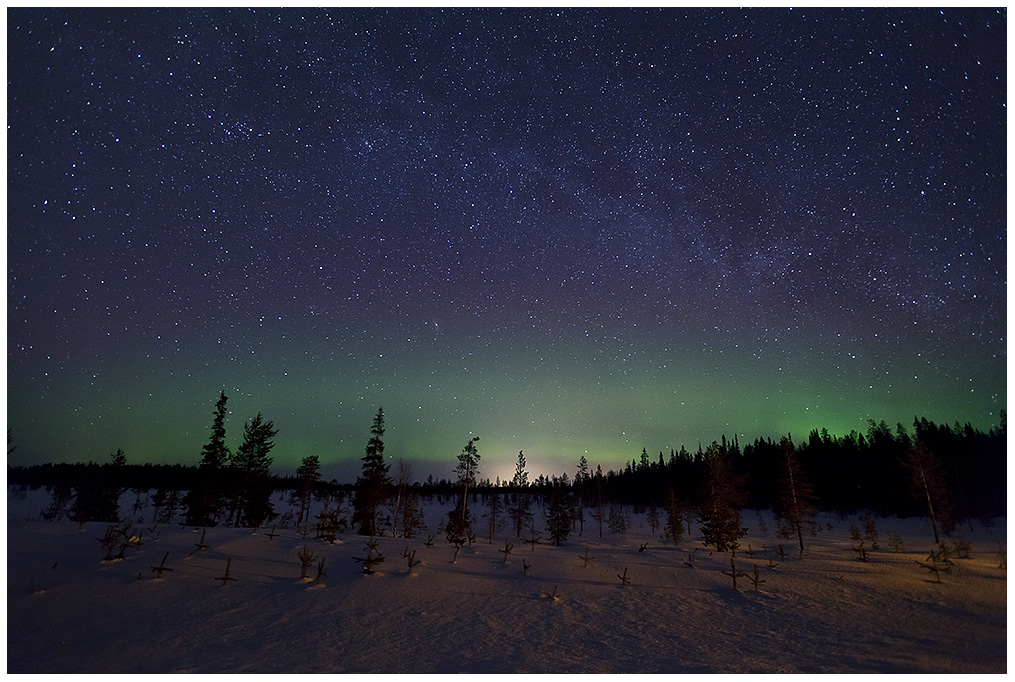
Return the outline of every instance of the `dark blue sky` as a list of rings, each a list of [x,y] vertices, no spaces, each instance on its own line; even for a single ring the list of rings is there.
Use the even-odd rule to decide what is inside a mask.
[[[508,477],[520,449],[534,470],[571,473],[579,455],[609,468],[639,455],[729,436],[805,436],[811,428],[866,431],[869,418],[911,425],[913,416],[993,426],[1006,406],[1006,12],[1002,10],[808,10],[487,10],[9,9],[8,14],[8,418],[17,449],[10,463],[98,459],[122,446],[130,460],[197,463],[220,389],[230,397],[229,438],[238,444],[243,421],[261,411],[278,426],[275,469],[287,473],[307,453],[335,466],[360,458],[378,405],[387,412],[387,453],[421,461],[448,460],[446,476],[470,435],[480,435],[481,475]]]

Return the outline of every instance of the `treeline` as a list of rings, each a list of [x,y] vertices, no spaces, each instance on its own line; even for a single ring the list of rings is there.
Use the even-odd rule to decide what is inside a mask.
[[[819,509],[849,514],[867,510],[879,515],[926,515],[944,531],[967,519],[985,520],[1006,514],[1006,421],[985,433],[968,424],[940,425],[917,417],[910,428],[871,421],[867,432],[833,436],[825,429],[812,431],[805,441],[758,439],[746,446],[725,437],[691,453],[684,448],[651,456],[646,449],[619,470],[593,469],[584,456],[576,463],[574,472],[528,480],[524,456],[520,451],[514,479],[494,482],[480,477],[478,438],[470,439],[458,457],[457,480],[428,478],[424,484],[414,480],[411,466],[401,460],[393,477],[384,454],[384,410],[377,412],[356,483],[322,482],[318,456],[304,457],[294,477],[270,474],[275,428],[259,414],[244,425],[244,441],[234,454],[225,444],[225,393],[216,402],[211,435],[196,466],[129,464],[119,449],[105,464],[48,464],[8,468],[9,485],[49,488],[54,502],[43,514],[51,518],[66,516],[79,521],[115,521],[125,512],[117,507],[125,491],[156,491],[152,500],[168,519],[179,512],[187,525],[259,526],[278,517],[271,500],[279,491],[290,491],[289,503],[298,504],[297,525],[310,522],[311,501],[323,502],[333,526],[369,535],[419,528],[419,501],[430,498],[454,507],[442,525],[450,540],[472,537],[479,523],[468,502],[484,502],[490,526],[497,524],[498,514],[506,514],[518,537],[526,523],[533,524],[533,508],[539,507],[556,542],[567,538],[567,530],[589,522],[612,527],[621,522],[617,506],[630,505],[666,520],[667,534],[673,535],[694,516],[707,529],[716,528],[716,547],[736,541],[740,508],[774,509],[786,529],[799,531],[804,519]],[[346,519],[341,505],[347,498],[351,505]]]

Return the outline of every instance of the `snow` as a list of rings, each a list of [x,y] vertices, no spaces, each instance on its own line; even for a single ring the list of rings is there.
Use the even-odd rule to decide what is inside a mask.
[[[796,557],[795,540],[779,539],[769,513],[743,512],[749,532],[736,556],[737,568],[752,574],[755,563],[764,582],[756,589],[745,576],[732,588],[729,553],[712,553],[694,536],[675,546],[649,530],[645,517],[628,508],[629,532],[622,537],[589,522],[564,545],[526,544],[503,524],[491,543],[485,536],[462,548],[453,564],[454,548],[439,534],[426,546],[444,509],[428,503],[429,529],[416,538],[377,538],[384,560],[370,576],[354,558],[366,556],[365,538],[348,532],[335,544],[303,536],[293,528],[264,529],[209,528],[199,551],[202,529],[163,523],[151,534],[151,508],[131,531],[143,530],[141,546],[128,548],[123,559],[105,562],[99,541],[109,524],[38,521],[38,511],[50,501],[43,490],[15,496],[8,493],[8,673],[910,673],[1006,673],[1006,570],[999,567],[1006,544],[1005,522],[961,528],[953,535],[969,540],[973,551],[938,582],[918,564],[936,546],[925,519],[876,519],[881,547],[864,563],[857,558],[849,530],[859,519],[820,515],[802,559]],[[297,553],[305,546],[324,561],[325,576],[315,585],[316,561],[302,580]],[[889,547],[889,531],[904,539],[904,554]],[[410,570],[404,552],[414,550],[420,563]],[[169,553],[161,579],[152,570]],[[221,582],[228,560],[233,581]],[[515,544],[505,562],[505,539]],[[626,567],[630,585],[620,581]]]

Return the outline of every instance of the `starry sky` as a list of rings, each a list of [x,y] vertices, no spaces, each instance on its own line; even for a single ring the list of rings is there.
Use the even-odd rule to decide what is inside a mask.
[[[471,435],[479,436],[480,476],[510,478],[521,449],[533,474],[573,472],[580,455],[608,470],[640,456],[728,437],[805,437],[812,428],[866,432],[869,419],[911,425],[914,416],[990,429],[1006,408],[1006,10],[623,9],[182,9],[8,9],[8,410],[15,463],[106,460],[119,447],[130,461],[198,463],[220,390],[229,397],[228,443],[238,447],[244,421],[261,412],[277,426],[274,471],[291,474],[303,456],[314,454],[341,479],[356,475],[377,407],[386,411],[386,455],[414,462],[416,476],[452,477],[455,458]]]

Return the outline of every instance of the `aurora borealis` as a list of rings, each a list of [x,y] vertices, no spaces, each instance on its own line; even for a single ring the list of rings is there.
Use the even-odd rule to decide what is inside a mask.
[[[570,473],[581,454],[606,470],[633,458],[720,438],[805,437],[812,428],[865,432],[869,418],[911,426],[914,416],[987,428],[1000,422],[1006,397],[1006,11],[977,9],[664,9],[333,9],[20,9],[8,9],[8,423],[16,447],[9,464],[107,459],[119,446],[131,461],[197,463],[220,390],[229,396],[228,439],[237,447],[243,421],[262,411],[278,427],[274,471],[290,474],[307,453],[342,475],[356,470],[378,405],[386,410],[386,455],[418,461],[417,476],[448,476],[469,436],[479,435],[480,477],[509,477],[520,449],[534,473]]]

